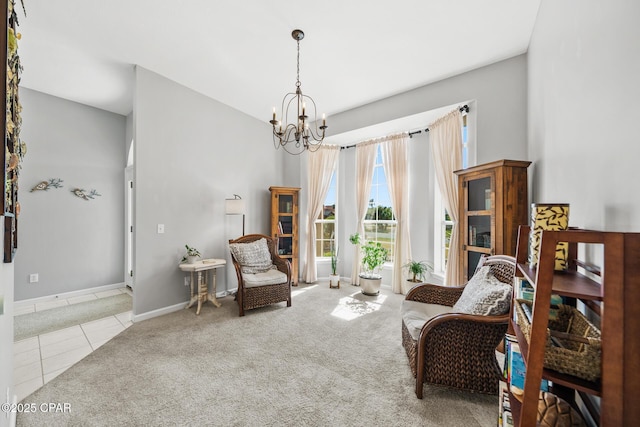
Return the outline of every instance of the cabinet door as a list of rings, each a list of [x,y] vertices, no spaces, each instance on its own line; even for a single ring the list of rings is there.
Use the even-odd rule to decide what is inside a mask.
[[[495,197],[495,176],[492,172],[463,178],[463,209],[462,227],[461,231],[463,252],[463,278],[465,282],[472,276],[482,255],[487,254],[492,254],[495,243],[495,217],[494,213]]]
[[[274,192],[272,199],[272,233],[274,237],[278,237],[278,254],[284,257],[291,257],[296,251],[296,241],[297,226],[296,222],[297,204],[297,198],[295,193],[278,192]]]

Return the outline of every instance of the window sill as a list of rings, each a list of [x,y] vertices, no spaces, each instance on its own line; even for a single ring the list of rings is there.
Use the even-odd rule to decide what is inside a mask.
[[[445,277],[445,272],[431,272],[430,274],[431,278],[436,279],[440,284],[444,283]]]

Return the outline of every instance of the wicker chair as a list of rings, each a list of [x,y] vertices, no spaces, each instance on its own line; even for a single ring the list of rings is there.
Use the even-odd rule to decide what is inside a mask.
[[[276,249],[277,245],[277,239],[261,234],[249,234],[233,240],[229,240],[230,245],[238,243],[250,243],[255,242],[263,238],[266,240],[271,258],[271,263],[275,266],[277,270],[272,270],[267,273],[255,274],[242,273],[242,265],[231,250],[231,255],[237,276],[238,282],[238,290],[236,296],[239,308],[239,316],[244,316],[246,310],[273,304],[280,302],[287,302],[287,307],[291,307],[291,269],[289,261],[279,256]]]
[[[434,306],[438,314],[427,320],[420,331],[418,339],[413,338],[403,318],[402,327],[402,342],[407,354],[412,372],[416,380],[416,395],[420,400],[423,395],[423,383],[442,385],[470,391],[497,395],[499,381],[502,376],[495,352],[505,334],[509,320],[509,314],[494,316],[474,315],[449,312],[462,293],[464,286],[449,287],[431,284],[419,284],[412,288],[406,296],[406,300],[438,305],[447,307]],[[489,265],[491,271],[499,281],[512,285],[515,272],[515,259],[508,256],[501,255],[481,258],[477,271],[481,265]]]

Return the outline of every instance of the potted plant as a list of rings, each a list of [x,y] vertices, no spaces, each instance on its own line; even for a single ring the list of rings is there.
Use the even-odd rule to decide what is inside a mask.
[[[386,260],[389,252],[380,242],[367,241],[361,248],[362,252],[362,262],[363,272],[359,274],[360,282],[362,289],[362,293],[366,295],[378,295],[382,279],[382,275],[376,273]]]
[[[186,254],[183,257],[181,262],[187,262],[188,264],[192,264],[196,262],[197,260],[201,255],[199,251],[195,248],[188,246],[190,245],[185,245],[186,250]]]
[[[339,288],[339,281],[340,277],[337,273],[338,255],[338,248],[334,248],[333,243],[331,246],[331,273],[329,277],[330,283],[330,288]]]
[[[359,245],[360,241],[360,237],[359,233],[355,233],[350,235],[349,238],[350,243],[352,243],[355,247],[355,257],[353,258],[357,258],[357,252],[358,250],[357,245]],[[357,273],[353,272],[352,271],[351,282],[352,286],[359,286],[359,285],[353,276]]]
[[[359,233],[355,232],[357,233],[352,234],[349,236],[349,240],[352,244],[356,245],[360,243],[360,237]]]
[[[409,260],[402,268],[406,270],[409,277],[406,279],[409,289],[419,283],[425,278],[425,274],[433,270],[433,266],[429,262],[423,261],[419,261]]]

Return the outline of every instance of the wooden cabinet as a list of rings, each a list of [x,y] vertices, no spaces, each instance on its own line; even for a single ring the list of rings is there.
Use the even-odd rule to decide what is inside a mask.
[[[279,187],[273,186],[269,188],[271,195],[271,235],[278,238],[278,252],[281,257],[289,260],[291,265],[292,285],[297,287],[299,278],[298,274],[299,256],[299,221],[298,214],[299,206],[298,204],[300,188],[288,187]]]
[[[552,391],[571,403],[576,399],[585,403],[581,407],[583,413],[588,412],[597,425],[607,427],[636,425],[640,417],[640,407],[637,403],[637,394],[640,389],[640,318],[637,314],[637,305],[640,300],[640,233],[625,233],[578,230],[558,231],[543,231],[538,265],[532,268],[526,263],[529,227],[522,226],[519,233],[516,258],[518,263],[516,275],[523,277],[535,288],[529,343],[516,322],[512,321],[509,329],[517,338],[526,367],[524,394],[521,401],[510,395],[514,426],[536,426],[539,387],[542,378],[549,380],[553,383]],[[543,364],[551,298],[552,293],[584,303],[582,311],[588,311],[600,326],[602,347],[601,358],[601,379],[596,382],[592,382],[544,368]],[[569,271],[554,272],[556,246],[558,242],[569,242]],[[578,252],[594,254],[602,253],[602,268],[577,260]],[[578,244],[585,247],[578,251]]]
[[[483,254],[492,255],[504,254],[513,256],[515,254],[518,226],[529,222],[528,213],[527,169],[531,162],[526,161],[501,160],[461,170],[455,172],[458,176],[459,211],[459,234],[461,253],[459,265],[461,279],[464,284],[473,274],[480,258]]]

